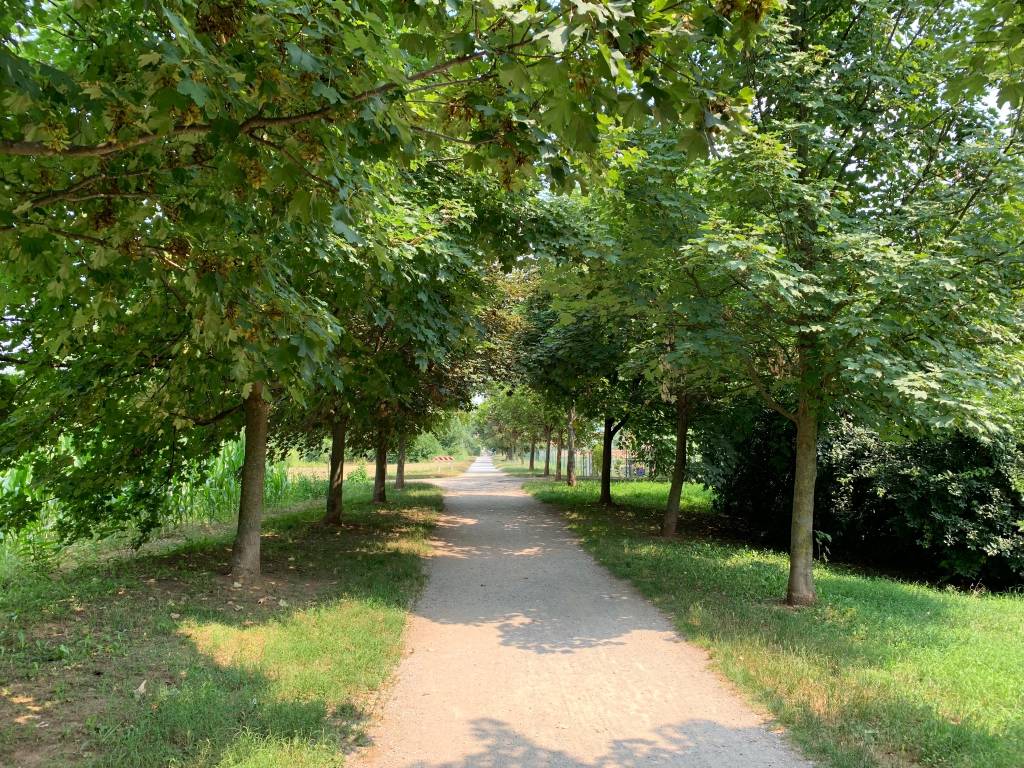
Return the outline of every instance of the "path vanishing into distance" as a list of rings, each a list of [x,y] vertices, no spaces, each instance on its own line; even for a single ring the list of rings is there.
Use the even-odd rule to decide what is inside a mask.
[[[699,768],[806,768],[810,766],[708,667],[706,653],[678,637],[667,618],[625,583],[613,577],[583,550],[558,514],[522,492],[520,480],[496,470],[488,457],[481,457],[463,476],[439,482],[445,488],[445,515],[441,518],[427,586],[416,606],[407,635],[406,651],[379,717],[370,730],[372,745],[350,759],[357,768],[600,768],[648,766]]]

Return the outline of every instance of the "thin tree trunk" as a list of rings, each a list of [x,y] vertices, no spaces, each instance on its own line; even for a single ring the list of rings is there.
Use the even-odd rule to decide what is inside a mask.
[[[404,489],[405,481],[406,444],[406,439],[404,435],[400,439],[398,450],[396,472],[395,489],[400,490]]]
[[[575,416],[575,407],[574,405],[569,408],[567,423],[567,449],[566,472],[566,481],[568,486],[575,486],[577,483],[575,467],[576,461],[575,432],[574,426]]]
[[[546,439],[545,462],[543,477],[550,477],[550,464],[552,440],[552,431],[549,427],[546,431]]]
[[[387,452],[387,446],[386,433],[383,429],[379,429],[377,437],[377,442],[375,458],[375,474],[372,501],[373,503],[382,504],[386,503]]]
[[[797,411],[796,459],[792,514],[790,562],[790,569],[786,600],[789,605],[810,605],[816,602],[817,597],[813,579],[813,527],[814,501],[817,466],[817,448],[818,416],[816,408],[806,397],[802,395]]]
[[[529,468],[531,475],[534,470],[535,465],[536,443],[536,437],[535,435],[531,437],[531,439],[529,462]]]
[[[263,505],[270,405],[263,397],[263,384],[258,382],[253,384],[244,404],[245,428],[245,444],[237,531],[232,550],[232,575],[237,579],[259,576],[260,570],[260,536]]]
[[[681,495],[686,476],[690,403],[686,395],[678,394],[675,405],[676,413],[676,442],[674,462],[669,493],[661,531],[664,537],[671,537],[676,533]]]
[[[563,439],[563,432],[559,431],[557,442],[556,462],[555,481],[561,481],[562,477],[562,461]]]
[[[343,494],[344,460],[347,426],[347,418],[341,417],[335,419],[332,425],[332,439],[330,461],[329,484],[327,499],[327,507],[323,523],[335,525],[341,523],[343,510]]]
[[[607,505],[612,505],[611,488],[611,471],[614,419],[610,417],[606,417],[604,421],[604,426],[602,446],[602,457],[601,472],[600,495],[599,503]]]

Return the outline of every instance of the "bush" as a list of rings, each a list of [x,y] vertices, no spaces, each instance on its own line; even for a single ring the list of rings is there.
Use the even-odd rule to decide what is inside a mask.
[[[1024,584],[1024,498],[1015,483],[1020,464],[1018,451],[989,444],[962,433],[943,433],[901,443],[887,441],[871,430],[842,421],[827,428],[820,443],[815,526],[818,532],[819,554],[909,572],[943,580],[1001,588]],[[794,457],[792,424],[766,412],[760,415],[736,442],[736,453],[744,458],[722,472],[716,485],[718,510],[743,521],[750,532],[779,549],[788,545]]]
[[[407,450],[407,459],[410,461],[424,461],[439,455],[444,454],[444,450],[439,440],[431,432],[425,432],[418,435]]]
[[[473,429],[470,414],[457,412],[452,414],[436,428],[432,432],[437,438],[441,446],[440,454],[458,456],[475,455],[479,453],[480,446]]]
[[[350,472],[345,479],[345,483],[352,485],[365,485],[371,482],[365,461],[361,459],[355,469]]]

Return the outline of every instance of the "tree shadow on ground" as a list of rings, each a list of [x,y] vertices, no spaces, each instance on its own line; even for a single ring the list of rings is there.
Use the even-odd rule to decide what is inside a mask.
[[[669,626],[665,619],[634,598],[636,594],[623,583],[594,593],[593,583],[608,584],[592,560],[581,553],[577,536],[571,532],[557,514],[530,501],[524,494],[507,494],[504,488],[483,492],[468,481],[446,500],[447,517],[438,525],[442,533],[431,562],[431,578],[443,587],[430,593],[432,600],[421,602],[415,611],[425,619],[441,624],[495,627],[502,644],[539,654],[570,654],[580,650],[623,643],[626,635],[646,631],[668,633]]]
[[[440,761],[421,760],[408,764],[407,768],[646,768],[652,766],[671,768],[792,768],[810,765],[787,752],[779,736],[759,728],[732,728],[707,720],[691,720],[661,727],[654,732],[653,738],[613,740],[603,755],[589,757],[573,754],[571,747],[557,748],[542,745],[497,719],[479,719],[472,722],[472,737],[476,744],[472,754],[454,760]]]
[[[1024,744],[1024,718],[1000,711],[991,694],[971,688],[1000,686],[1007,701],[1024,701],[1017,676],[1007,668],[1008,679],[972,676],[984,653],[987,663],[1009,668],[1005,653],[1012,643],[988,649],[971,640],[974,621],[992,626],[992,609],[983,614],[978,598],[944,593],[916,584],[866,576],[852,569],[832,566],[816,569],[820,603],[811,609],[792,610],[781,604],[787,577],[786,557],[716,540],[685,536],[671,542],[653,536],[631,516],[589,505],[566,511],[576,530],[598,559],[673,616],[681,632],[716,650],[720,666],[760,698],[818,754],[828,754],[838,767],[890,764],[953,766],[1014,766]]]
[[[158,767],[179,763],[197,767],[219,765],[339,765],[341,752],[360,742],[368,695],[381,684],[397,660],[407,607],[422,583],[423,542],[441,495],[412,486],[383,511],[372,510],[357,497],[341,530],[318,526],[319,503],[298,514],[271,521],[263,537],[264,575],[258,582],[242,585],[222,575],[229,555],[226,540],[191,543],[170,553],[97,564],[59,575],[42,575],[0,605],[0,680],[0,765],[77,765]]]

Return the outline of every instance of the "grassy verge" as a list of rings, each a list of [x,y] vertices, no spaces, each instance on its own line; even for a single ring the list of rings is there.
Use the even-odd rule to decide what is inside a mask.
[[[258,585],[243,587],[220,575],[227,568],[229,537],[227,533],[193,540],[166,551],[82,565],[64,573],[34,571],[0,586],[0,765],[243,767],[287,765],[298,768],[342,765],[344,751],[361,739],[361,725],[377,691],[397,661],[407,608],[422,584],[421,556],[427,551],[426,535],[442,503],[438,488],[411,484],[404,493],[391,492],[391,503],[380,511],[369,505],[369,487],[355,486],[347,493],[347,525],[337,530],[317,526],[322,503],[310,502],[267,520],[264,538],[264,577]]]
[[[430,479],[456,476],[465,472],[473,462],[473,457],[446,462],[423,461],[406,463],[405,474],[406,480]],[[305,478],[326,479],[330,470],[326,463],[303,461],[295,461],[289,468],[289,476],[294,479]],[[365,462],[350,462],[346,464],[345,476],[347,477],[362,465],[372,478],[373,465]],[[393,482],[396,470],[396,464],[388,464],[388,478]]]
[[[544,468],[543,459],[536,461],[534,469],[530,471],[528,463],[523,463],[518,460],[509,461],[498,456],[493,456],[493,464],[504,471],[517,477],[543,477]],[[554,474],[553,461],[550,470],[552,477]]]
[[[599,490],[594,482],[572,488],[534,480],[525,487],[539,499],[561,506],[588,549],[618,576],[628,579],[673,617],[680,632],[710,650],[718,669],[769,709],[810,755],[835,768],[926,766],[937,768],[1020,768],[1024,761],[1024,597],[973,595],[863,575],[843,567],[816,567],[820,601],[815,608],[793,611],[778,603],[786,584],[787,564],[783,555],[693,534],[670,542],[654,537],[666,485],[651,483],[617,484],[614,490],[620,509],[607,510],[595,505]],[[684,531],[703,530],[710,516],[699,488],[686,493]]]

